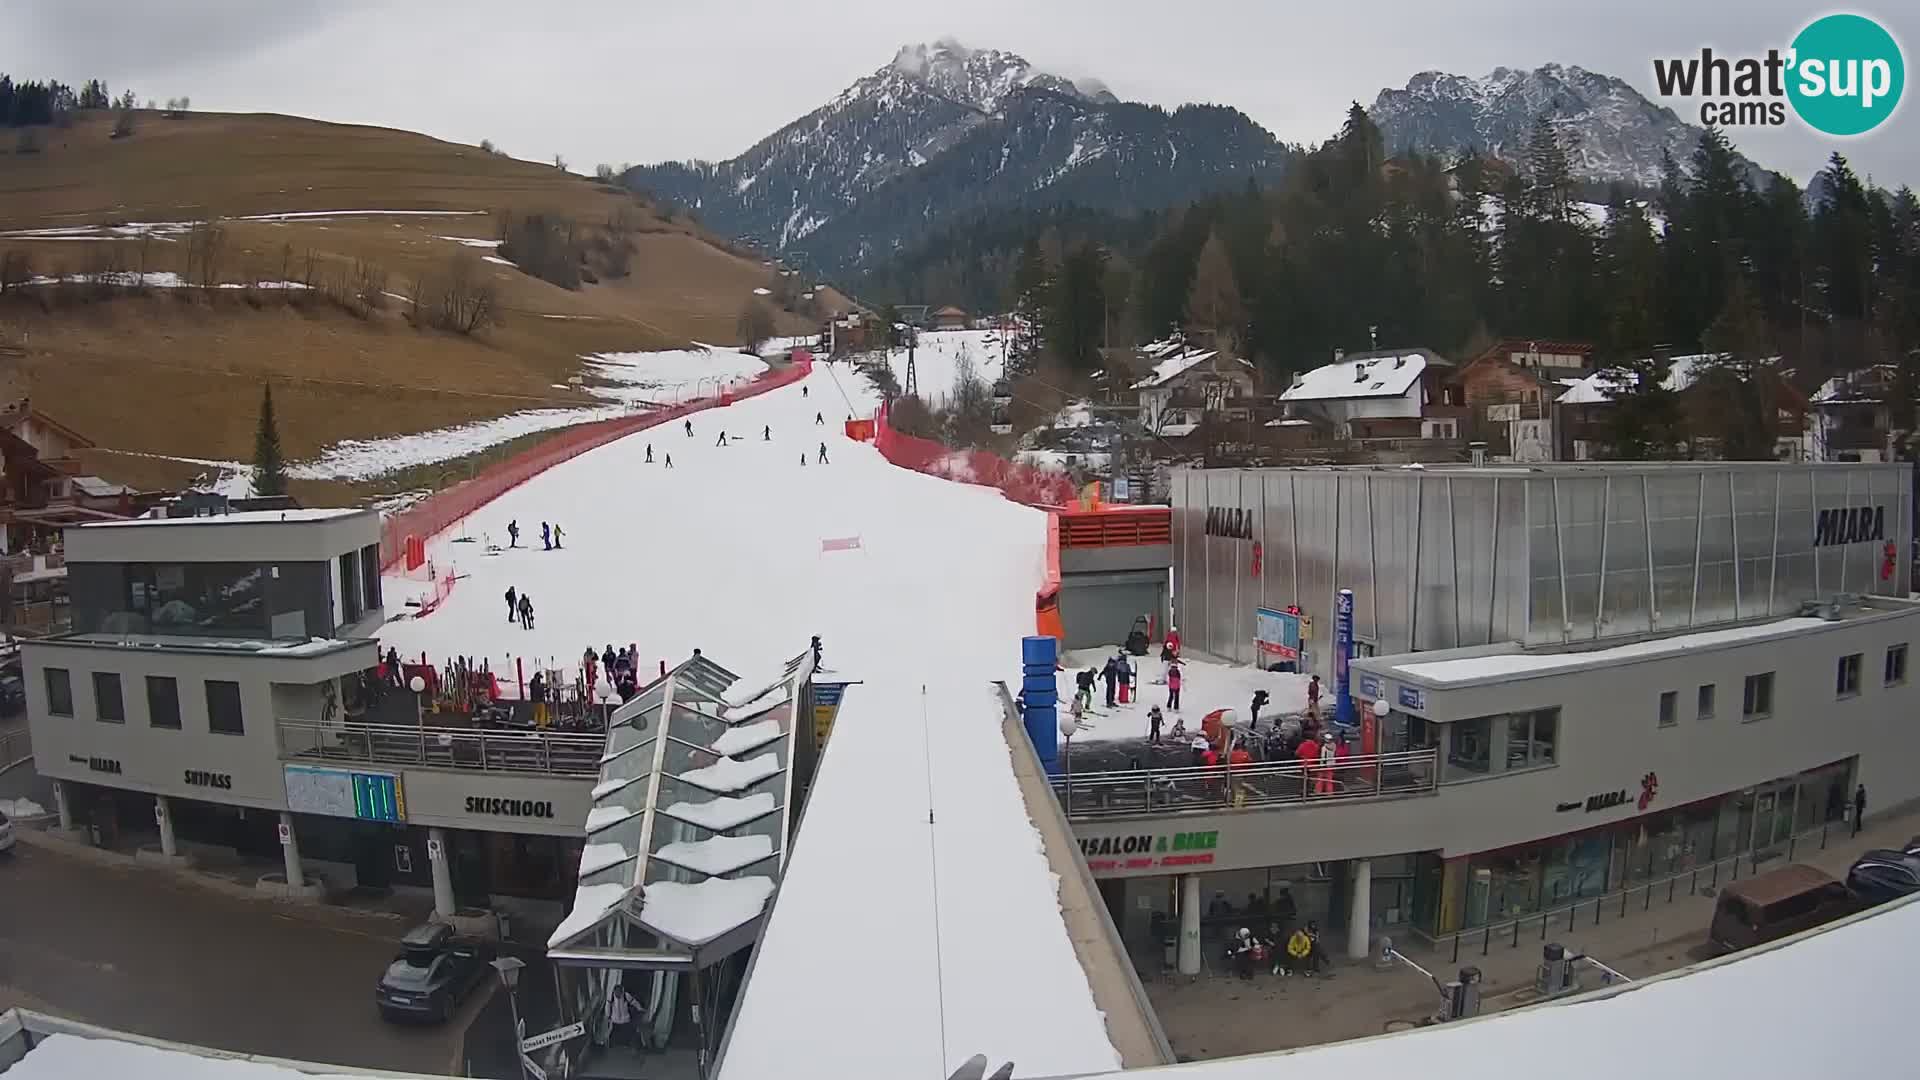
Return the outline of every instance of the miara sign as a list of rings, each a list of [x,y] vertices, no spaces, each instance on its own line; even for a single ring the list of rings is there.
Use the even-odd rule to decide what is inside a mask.
[[[1253,540],[1254,516],[1251,511],[1239,508],[1209,508],[1206,515],[1204,531],[1206,535],[1237,539]]]
[[[1885,506],[1863,506],[1858,507],[1820,510],[1817,514],[1814,541],[1815,547],[1843,545],[1861,542],[1885,540]]]

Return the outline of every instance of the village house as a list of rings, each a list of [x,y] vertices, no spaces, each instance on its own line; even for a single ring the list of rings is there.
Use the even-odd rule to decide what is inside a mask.
[[[946,306],[933,311],[928,317],[928,328],[935,331],[968,329],[971,325],[971,321],[966,311],[955,306]]]
[[[138,498],[133,489],[83,473],[78,453],[95,446],[94,442],[32,406],[30,399],[23,398],[0,408],[0,554],[46,550],[58,541],[60,530],[69,525],[131,517],[154,503],[152,498]]]
[[[1235,419],[1247,419],[1239,412],[1250,408],[1255,391],[1254,364],[1221,350],[1191,345],[1178,337],[1146,345],[1139,352],[1147,373],[1129,384],[1137,399],[1137,420],[1151,434],[1168,438],[1184,437],[1195,432],[1208,412],[1219,412]]]
[[[1603,459],[1610,437],[1609,424],[1615,397],[1623,387],[1632,387],[1638,379],[1630,370],[1601,369],[1571,383],[1555,402],[1554,429],[1561,460],[1582,461]],[[1770,379],[1776,413],[1775,459],[1785,461],[1817,460],[1809,400],[1784,378]],[[1680,396],[1683,413],[1690,414],[1683,429],[1697,432],[1706,426],[1699,416],[1712,405],[1702,397],[1709,392],[1700,381],[1719,354],[1691,354],[1668,357],[1658,350],[1651,359],[1667,366],[1661,385]],[[1692,446],[1690,456],[1712,457],[1712,446]],[[1778,364],[1777,355],[1764,363]]]
[[[1556,400],[1588,373],[1593,347],[1587,344],[1503,338],[1463,365],[1453,378],[1458,402],[1466,407],[1464,438],[1484,444],[1489,460],[1535,463],[1559,459],[1553,424]]]
[[[1891,461],[1897,459],[1896,433],[1902,426],[1894,415],[1894,403],[1898,398],[1898,369],[1893,364],[1877,364],[1832,377],[1822,384],[1809,399],[1813,414],[1811,427],[1812,459],[1822,461],[1871,462]]]
[[[1336,355],[1334,362],[1295,376],[1291,386],[1279,395],[1286,421],[1306,421],[1326,440],[1381,444],[1382,449],[1406,449],[1405,444],[1418,441],[1457,442],[1463,438],[1466,410],[1451,379],[1452,364],[1429,349],[1413,348]]]

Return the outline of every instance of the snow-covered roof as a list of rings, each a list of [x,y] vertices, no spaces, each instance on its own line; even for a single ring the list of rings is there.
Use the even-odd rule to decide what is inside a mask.
[[[1174,438],[1189,436],[1198,429],[1200,424],[1192,422],[1166,424],[1157,429],[1157,434],[1165,437]]]
[[[1545,673],[1569,668],[1597,666],[1621,661],[1659,659],[1690,651],[1758,639],[1790,635],[1834,624],[1820,618],[1796,617],[1771,622],[1663,637],[1599,650],[1538,652],[1516,650],[1421,663],[1397,663],[1390,666],[1396,673],[1427,682],[1448,683]]]
[[[1885,395],[1885,388],[1895,376],[1897,370],[1891,365],[1882,364],[1838,375],[1827,379],[1809,399],[1813,405],[1827,405],[1879,403]]]
[[[1637,385],[1637,374],[1626,369],[1604,368],[1577,380],[1560,380],[1569,388],[1555,400],[1560,405],[1610,403],[1621,388]],[[1671,357],[1668,371],[1661,384],[1666,390],[1677,393],[1685,390],[1698,380],[1709,364],[1722,358],[1727,354],[1688,354]],[[1762,362],[1772,365],[1780,359],[1776,356]]]
[[[1427,366],[1427,358],[1423,353],[1412,352],[1398,355],[1371,355],[1343,360],[1314,369],[1298,377],[1296,383],[1280,395],[1280,400],[1294,402],[1402,396],[1414,386]]]
[[[323,521],[374,512],[358,508],[288,508],[290,509],[245,511],[207,516],[140,518],[86,523],[79,527],[85,529],[233,524],[288,523]]]
[[[1131,384],[1130,389],[1150,389],[1166,385],[1192,369],[1215,358],[1218,350],[1188,349],[1184,344],[1176,341],[1153,343],[1141,351],[1157,361],[1150,373]],[[1237,359],[1238,364],[1250,370],[1254,367],[1252,363],[1244,359]]]

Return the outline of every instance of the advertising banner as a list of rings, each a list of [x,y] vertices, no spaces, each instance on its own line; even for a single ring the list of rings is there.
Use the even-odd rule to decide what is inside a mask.
[[[1335,722],[1343,726],[1351,726],[1354,720],[1349,677],[1349,664],[1353,650],[1354,626],[1354,595],[1351,589],[1341,589],[1337,598],[1333,666],[1336,709]]]
[[[1255,644],[1262,668],[1273,662],[1298,661],[1300,657],[1301,623],[1299,614],[1265,608],[1256,608]]]

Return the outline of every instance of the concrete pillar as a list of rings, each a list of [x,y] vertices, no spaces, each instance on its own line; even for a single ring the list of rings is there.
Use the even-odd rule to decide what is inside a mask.
[[[1180,876],[1180,927],[1177,956],[1177,970],[1181,974],[1195,977],[1201,972],[1201,895],[1199,874],[1186,874]]]
[[[75,826],[66,783],[62,781],[55,781],[53,787],[60,829],[65,832],[70,832],[74,830]]]
[[[178,854],[174,827],[169,800],[164,796],[155,796],[155,816],[159,831],[161,851],[164,856],[171,858]]]
[[[1369,859],[1356,859],[1351,861],[1352,871],[1352,882],[1348,923],[1347,957],[1353,960],[1365,960],[1369,952],[1370,907],[1371,891],[1371,864]]]
[[[451,880],[448,845],[444,830],[439,828],[429,828],[429,858],[436,915],[444,919],[451,919],[456,909],[453,885]]]
[[[297,838],[292,813],[285,811],[279,813],[281,838],[286,878],[289,887],[298,888],[305,884]]]

